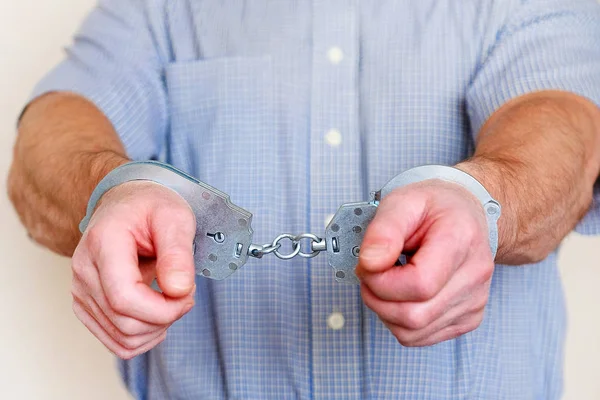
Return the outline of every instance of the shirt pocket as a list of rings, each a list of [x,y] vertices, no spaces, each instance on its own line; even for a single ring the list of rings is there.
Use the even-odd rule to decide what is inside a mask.
[[[169,162],[238,199],[251,193],[257,194],[253,182],[267,178],[276,161],[274,150],[280,139],[274,130],[277,125],[273,99],[274,92],[272,57],[268,56],[226,58],[177,63],[168,66],[165,75],[170,112],[170,134],[167,158]],[[246,199],[244,206],[252,206],[252,199]]]

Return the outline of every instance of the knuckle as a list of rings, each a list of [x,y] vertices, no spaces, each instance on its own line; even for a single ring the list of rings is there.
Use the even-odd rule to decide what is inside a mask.
[[[106,324],[102,324],[102,326],[113,340],[120,344],[122,340],[122,335],[119,331],[114,325],[109,323],[104,323]]]
[[[453,339],[459,337],[468,333],[476,329],[478,325],[475,325],[471,323],[470,324],[460,325],[452,328],[450,332],[450,337],[447,339]]]
[[[78,292],[76,288],[72,288],[71,290],[72,302],[72,306],[75,307],[80,306],[76,303],[82,303],[82,297],[80,293]]]
[[[468,331],[465,326],[450,326],[446,331],[443,338],[439,339],[442,341],[449,340],[456,338],[460,336]]]
[[[85,243],[89,249],[93,252],[102,248],[104,242],[104,238],[106,237],[104,225],[98,224],[90,227],[85,233]]]
[[[455,229],[448,233],[449,241],[454,246],[458,246],[463,247],[471,246],[475,242],[481,238],[477,224],[475,221],[462,221],[458,223]]]
[[[412,336],[402,333],[398,333],[400,334],[395,334],[396,339],[399,344],[405,347],[414,347],[416,343],[416,342]]]
[[[483,319],[483,314],[482,314],[470,319],[468,322],[467,322],[449,327],[447,330],[446,340],[453,339],[464,335],[469,333],[473,331],[479,327]]]
[[[167,331],[165,330],[159,337],[157,340],[157,345],[165,341],[167,337]]]
[[[474,306],[472,311],[476,313],[477,313],[477,315],[481,314],[481,318],[483,318],[484,311],[487,304],[488,298],[487,294],[482,296],[479,296],[475,301]]]
[[[81,277],[83,270],[82,264],[78,262],[75,260],[73,260],[71,264],[71,270],[74,277]]]
[[[405,342],[398,342],[401,344],[405,347],[411,348],[415,347],[419,347],[419,346],[418,342],[414,341],[409,341]]]
[[[132,359],[136,355],[135,351],[122,347],[122,348],[115,349],[113,352],[119,358],[124,360],[128,360]]]
[[[479,230],[475,221],[469,221],[471,222],[466,222],[462,224],[463,226],[456,232],[460,231],[460,235],[456,234],[456,240],[459,241],[462,239],[467,242],[470,243],[478,239],[480,239]]]
[[[413,347],[414,343],[416,343],[417,333],[408,329],[398,326],[386,324],[386,325],[399,344],[405,347]]]
[[[495,266],[494,262],[492,261],[485,261],[480,269],[481,272],[480,277],[479,284],[484,284],[490,281],[492,278]]]
[[[420,330],[428,326],[429,322],[429,316],[427,312],[424,308],[420,307],[413,307],[408,308],[404,314],[402,318],[405,326],[409,329],[414,330]]]
[[[415,280],[415,292],[416,300],[420,301],[424,301],[432,299],[437,294],[438,290],[436,281],[426,274],[422,272],[417,274]]]
[[[81,277],[83,275],[85,268],[86,262],[82,259],[84,258],[77,253],[73,256],[71,263],[71,268],[73,275],[77,277]]]
[[[120,223],[115,220],[105,218],[101,221],[95,222],[85,231],[82,243],[86,247],[88,252],[92,255],[97,253],[109,243],[114,235],[120,228]]]
[[[129,311],[131,304],[124,290],[118,289],[114,289],[107,293],[107,300],[111,308],[116,312],[120,314],[125,314]]]
[[[84,245],[92,254],[100,250],[104,247],[113,239],[115,234],[128,228],[128,223],[126,219],[130,222],[135,222],[135,209],[128,212],[111,210],[109,212],[104,212],[95,219],[93,218],[85,232],[82,241]]]
[[[139,340],[134,337],[129,337],[125,335],[119,331],[118,327],[114,326],[115,325],[108,324],[108,326],[104,326],[104,328],[108,333],[111,338],[121,347],[126,350],[134,350],[138,347],[137,343]]]
[[[115,326],[123,335],[128,336],[132,336],[137,335],[142,333],[140,327],[140,323],[130,318],[121,318],[117,317],[113,322]]]
[[[482,324],[484,317],[484,313],[482,312],[480,312],[474,317],[472,323],[470,324],[468,332],[472,331],[476,329]]]
[[[184,317],[191,309],[192,308],[188,309],[187,306],[183,308],[179,313],[172,321],[169,321],[164,325],[168,324],[172,324],[177,321]]]
[[[162,325],[171,325],[179,320],[185,316],[188,311],[187,306],[184,306],[184,307],[178,310],[174,310],[172,313],[166,314],[163,317]]]
[[[121,336],[118,341],[118,342],[125,350],[130,351],[134,351],[144,344],[139,338],[133,337],[127,337]]]
[[[458,213],[452,217],[451,222],[448,226],[449,228],[446,233],[452,244],[455,245],[465,246],[470,245],[482,238],[480,224],[475,217],[462,213]]]

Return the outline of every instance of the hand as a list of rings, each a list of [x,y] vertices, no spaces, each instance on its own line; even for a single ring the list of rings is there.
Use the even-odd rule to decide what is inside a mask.
[[[458,337],[479,327],[484,315],[494,264],[489,246],[488,230],[483,208],[474,196],[459,185],[438,180],[429,180],[397,189],[383,199],[373,220],[369,225],[362,244],[356,271],[361,281],[361,291],[364,303],[376,313],[403,346],[427,346]],[[403,267],[394,266],[401,253],[414,254]]]
[[[151,182],[129,182],[112,189],[103,196],[73,256],[72,263],[73,276],[72,289],[74,312],[81,321],[108,349],[121,358],[128,359],[149,350],[165,339],[167,328],[191,309],[194,304],[195,274],[192,245],[196,226],[194,214],[184,199],[169,189]],[[156,278],[162,293],[157,292],[148,286]]]

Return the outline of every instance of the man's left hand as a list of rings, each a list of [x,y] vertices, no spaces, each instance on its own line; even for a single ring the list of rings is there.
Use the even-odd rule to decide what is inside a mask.
[[[477,328],[483,320],[485,306],[487,302],[494,265],[489,245],[488,230],[483,207],[471,193],[459,185],[439,180],[429,180],[397,189],[382,200],[373,221],[369,225],[362,244],[356,272],[360,279],[362,296],[366,305],[376,313],[403,346],[427,346],[458,337]],[[412,254],[405,266],[394,266],[401,253]]]

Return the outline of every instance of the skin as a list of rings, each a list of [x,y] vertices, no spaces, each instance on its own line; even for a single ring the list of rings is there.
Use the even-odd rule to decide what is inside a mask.
[[[22,221],[35,241],[63,255],[72,256],[74,313],[102,343],[116,355],[126,359],[149,350],[164,339],[169,326],[193,307],[194,271],[191,245],[196,222],[187,204],[175,192],[150,182],[132,182],[116,187],[103,196],[82,238],[76,226],[85,213],[85,206],[93,188],[106,173],[128,160],[122,145],[107,119],[90,102],[69,93],[52,93],[34,101],[21,119],[8,185],[9,195]],[[451,339],[477,328],[481,322],[494,269],[483,208],[473,196],[461,186],[437,180],[429,180],[398,189],[383,199],[363,241],[357,269],[364,301],[377,314],[403,346],[425,346]],[[496,263],[519,265],[540,261],[553,251],[590,207],[593,185],[600,172],[600,111],[590,101],[566,92],[538,92],[515,99],[494,113],[478,135],[476,155],[456,166],[478,179],[503,206]],[[413,254],[406,266],[395,269],[394,264],[401,252]],[[153,292],[148,285],[156,275],[162,293]]]
[[[357,273],[362,279],[361,292],[366,304],[378,315],[403,346],[427,346],[451,339],[476,329],[480,325],[489,296],[491,278],[495,267],[491,256],[483,207],[471,194],[460,186],[436,180],[431,180],[399,189],[383,199],[374,219],[368,228],[361,248]],[[494,113],[479,133],[476,151],[473,158],[456,166],[478,179],[502,206],[502,215],[499,221],[499,246],[495,263],[519,265],[541,261],[553,251],[587,211],[592,201],[592,189],[600,170],[600,112],[597,107],[585,99],[564,92],[541,92],[524,96],[510,102]],[[404,268],[395,268],[394,263],[403,251],[414,254]]]
[[[111,170],[127,161],[124,148],[110,123],[96,107],[80,97],[64,93],[55,93],[39,98],[29,106],[21,121],[8,182],[9,196],[32,239],[57,253],[72,257],[72,283],[73,309],[76,316],[111,352],[124,359],[129,359],[154,347],[166,338],[166,329],[194,306],[194,265],[192,255],[192,245],[196,224],[195,218],[187,203],[176,193],[157,184],[146,182],[130,182],[112,189],[101,198],[83,238],[76,226],[85,213],[88,198],[100,179]],[[155,292],[148,286],[155,276],[162,293]]]

